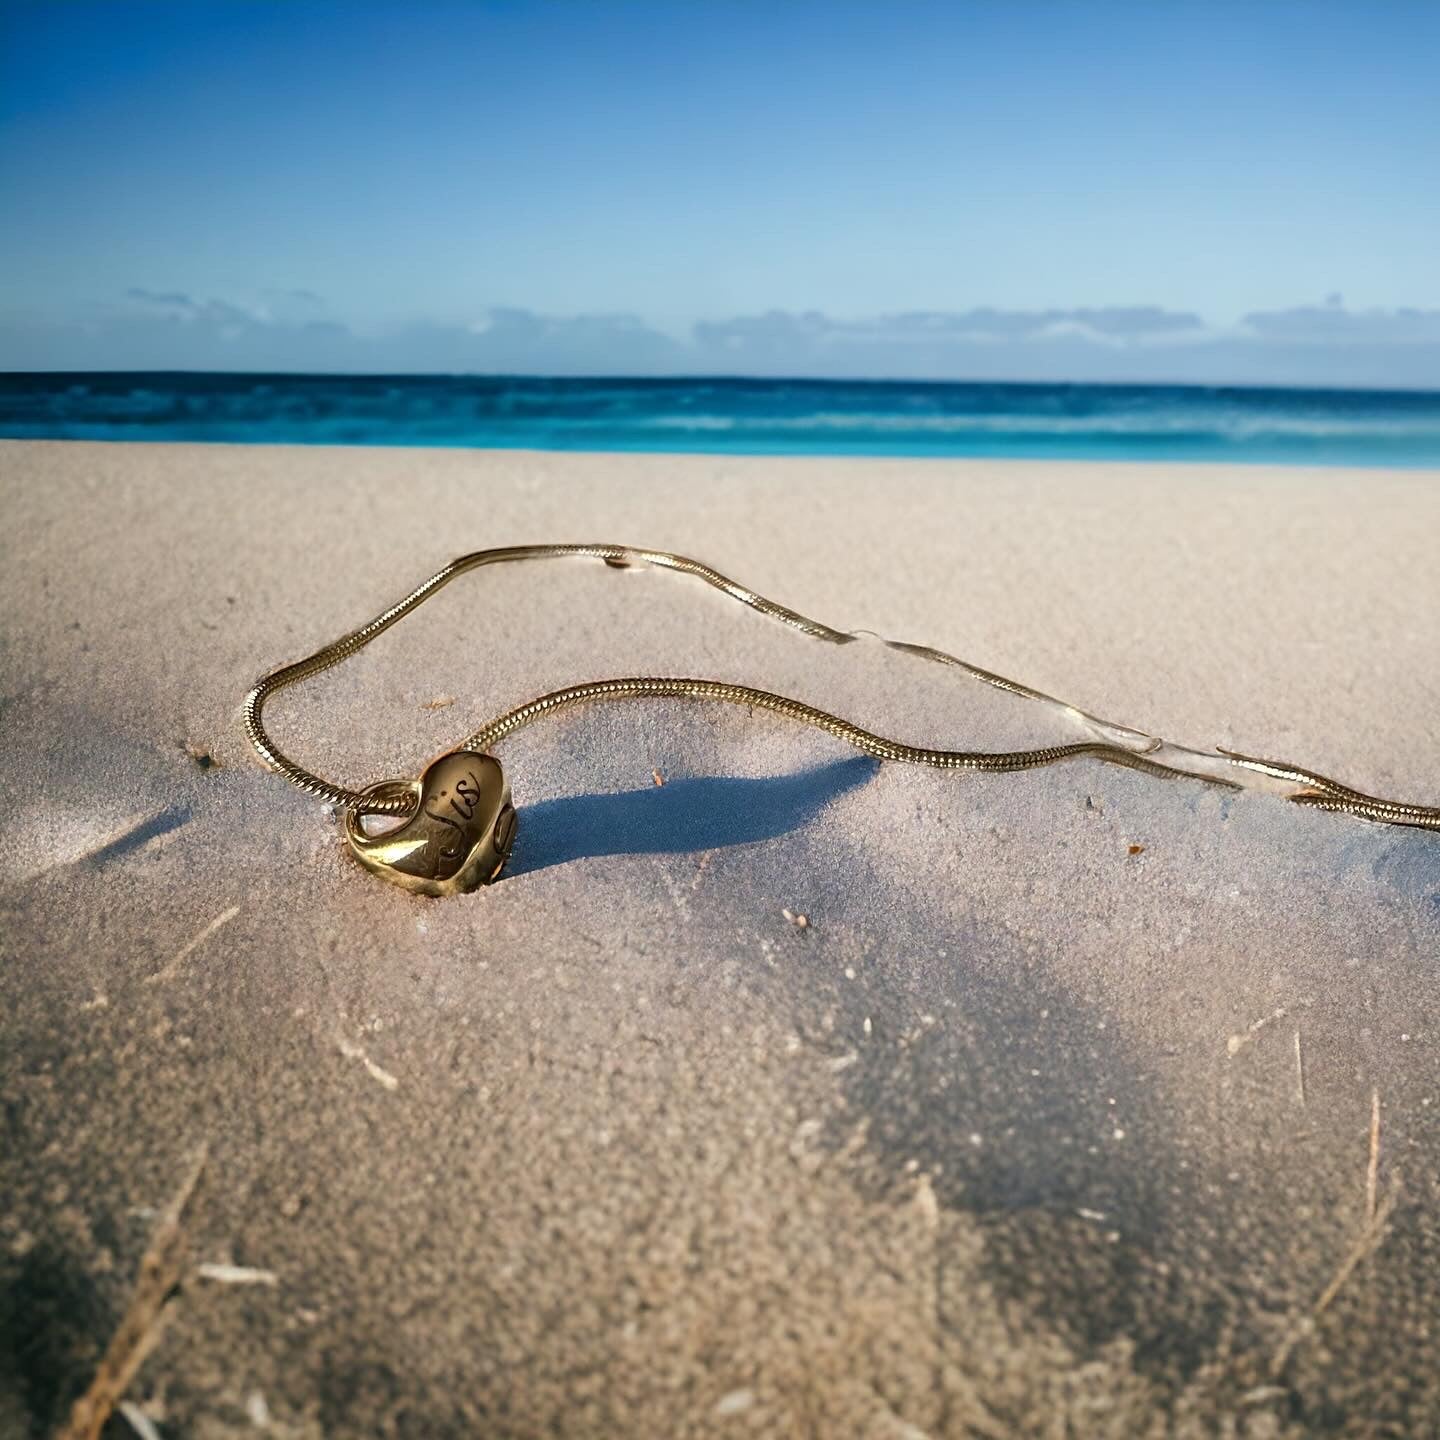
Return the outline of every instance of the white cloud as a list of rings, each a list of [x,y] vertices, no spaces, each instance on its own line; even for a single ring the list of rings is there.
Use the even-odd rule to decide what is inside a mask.
[[[1332,296],[1326,305],[1256,312],[1247,315],[1243,323],[1254,334],[1262,339],[1345,345],[1352,344],[1440,345],[1440,311],[1405,307],[1395,309],[1347,310],[1338,296]]]
[[[65,318],[16,311],[0,316],[0,367],[11,369],[175,369],[376,373],[505,373],[603,375],[736,374],[833,378],[1125,381],[1440,387],[1440,310],[1350,310],[1335,296],[1322,305],[1253,312],[1231,330],[1215,329],[1191,312],[1148,305],[1010,310],[919,311],[843,320],[815,311],[778,311],[696,323],[687,338],[674,339],[632,314],[549,315],[514,306],[453,322],[421,322],[380,333],[361,333],[331,315],[324,299],[308,291],[268,291],[254,303],[135,286],[118,302],[88,307]]]

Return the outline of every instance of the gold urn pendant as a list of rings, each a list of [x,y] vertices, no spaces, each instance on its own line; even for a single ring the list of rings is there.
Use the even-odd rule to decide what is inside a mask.
[[[365,833],[360,810],[347,811],[344,823],[346,838],[353,853],[367,869],[413,892],[436,897],[466,892],[497,879],[510,853],[516,831],[516,814],[501,765],[493,757],[462,750],[445,754],[428,765],[418,779],[383,781],[364,792],[366,799],[389,800],[411,793],[417,802],[414,811],[397,825],[373,836]]]

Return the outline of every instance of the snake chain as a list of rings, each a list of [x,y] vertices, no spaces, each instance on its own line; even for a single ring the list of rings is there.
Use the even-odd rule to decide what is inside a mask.
[[[977,680],[1022,697],[1065,709],[1093,732],[1113,737],[1025,750],[997,752],[949,750],[915,746],[875,734],[843,718],[791,698],[741,684],[694,678],[630,677],[582,683],[549,693],[496,717],[467,738],[459,748],[483,752],[533,721],[583,702],[618,699],[676,697],[732,703],[769,711],[816,727],[879,759],[989,772],[1016,772],[1085,755],[1165,777],[1182,775],[1235,786],[1215,770],[1217,757],[1163,743],[1139,732],[1098,719],[1032,689],[928,647],[900,642],[883,643],[934,662],[958,667]],[[278,691],[322,673],[356,653],[459,575],[489,564],[566,557],[591,557],[621,569],[639,563],[691,575],[764,615],[827,643],[848,644],[863,637],[824,625],[748,589],[701,562],[664,551],[609,544],[544,544],[486,549],[457,558],[361,628],[262,678],[246,695],[243,714],[246,734],[265,763],[304,791],[342,807],[377,814],[405,815],[414,807],[414,796],[374,797],[326,781],[283,755],[263,725],[266,700]],[[1297,803],[1388,823],[1440,831],[1440,809],[1374,797],[1298,766],[1222,751],[1217,754],[1225,768],[1297,787],[1287,798]],[[1204,763],[1194,770],[1148,758],[1160,750]]]

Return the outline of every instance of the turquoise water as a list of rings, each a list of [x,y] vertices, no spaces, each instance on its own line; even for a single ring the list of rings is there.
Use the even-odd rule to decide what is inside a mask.
[[[731,379],[555,379],[518,377],[245,375],[184,373],[26,374],[0,374],[0,436],[15,438],[437,446],[726,453],[1231,461],[1370,466],[1440,466],[1440,393],[1113,385],[788,381]]]

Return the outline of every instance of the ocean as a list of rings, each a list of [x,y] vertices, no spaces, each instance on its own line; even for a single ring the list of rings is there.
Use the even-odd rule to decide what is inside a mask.
[[[714,453],[1250,462],[1395,467],[1440,467],[1440,392],[1132,385],[875,382],[739,379],[585,379],[475,376],[367,376],[177,373],[0,373],[0,437],[18,438],[424,446]]]

